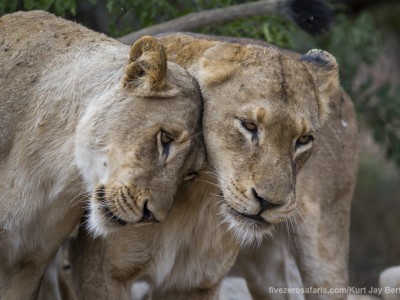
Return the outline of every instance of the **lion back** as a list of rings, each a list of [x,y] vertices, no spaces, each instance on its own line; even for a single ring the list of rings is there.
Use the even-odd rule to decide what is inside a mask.
[[[95,46],[97,42],[113,44],[117,42],[105,36],[91,31],[78,24],[58,18],[51,14],[41,11],[33,11],[29,12],[18,12],[0,17],[0,116],[0,163],[8,154],[12,146],[16,131],[23,128],[23,121],[28,111],[34,111],[38,101],[35,94],[38,90],[40,76],[49,66],[54,65],[56,60],[71,54],[81,45],[91,43]],[[60,74],[60,83],[63,79],[63,74]]]

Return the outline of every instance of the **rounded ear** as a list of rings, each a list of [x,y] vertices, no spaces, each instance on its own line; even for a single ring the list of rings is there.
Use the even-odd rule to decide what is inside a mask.
[[[299,59],[304,62],[312,77],[317,88],[319,92],[326,94],[332,93],[335,89],[336,90],[339,84],[339,78],[338,65],[335,58],[330,54],[322,50],[313,49],[309,51]]]
[[[330,98],[337,90],[339,86],[339,76],[338,65],[335,58],[330,54],[322,50],[312,49],[304,55],[299,59],[304,63],[310,74],[313,79],[316,88],[319,95],[320,119],[322,122],[326,120],[328,116],[329,112],[329,104]]]
[[[221,83],[229,79],[234,73],[235,69],[238,64],[236,62],[240,60],[240,54],[241,48],[234,44],[226,43],[218,43],[217,45],[207,50],[203,55],[200,61],[199,76],[199,81],[201,85],[208,86],[216,85]]]
[[[134,43],[131,47],[129,55],[129,60],[128,64],[125,68],[125,75],[122,80],[124,87],[131,87],[135,88],[139,87],[150,91],[161,90],[166,87],[167,58],[164,47],[157,42],[152,36],[143,36]]]

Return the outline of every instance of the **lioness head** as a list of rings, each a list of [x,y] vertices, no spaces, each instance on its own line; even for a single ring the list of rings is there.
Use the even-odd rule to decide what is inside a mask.
[[[204,148],[199,134],[201,119],[201,98],[195,81],[184,69],[173,63],[167,63],[165,51],[152,37],[144,37],[137,41],[130,50],[128,63],[120,75],[120,83],[90,104],[77,129],[76,152],[77,162],[92,194],[90,201],[88,226],[96,234],[106,234],[119,226],[131,223],[139,224],[153,222],[163,222],[170,209],[178,186],[185,177],[202,164]]]
[[[274,225],[291,217],[296,209],[296,175],[311,153],[319,129],[327,118],[329,107],[329,98],[338,86],[338,67],[334,58],[329,54],[320,50],[312,50],[300,58],[272,49],[257,46],[223,43],[219,43],[205,51],[198,65],[198,78],[205,104],[203,121],[204,137],[210,161],[215,168],[225,202],[221,207],[224,219],[243,241],[259,240],[264,234],[270,234]]]

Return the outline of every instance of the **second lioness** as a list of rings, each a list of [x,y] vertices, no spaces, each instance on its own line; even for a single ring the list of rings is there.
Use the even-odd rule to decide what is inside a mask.
[[[351,102],[338,86],[338,71],[335,59],[325,52],[314,50],[301,57],[272,48],[205,40],[178,34],[160,38],[171,58],[188,69],[198,80],[205,100],[203,125],[210,169],[178,192],[172,211],[161,227],[149,226],[143,232],[123,230],[106,241],[93,240],[81,232],[73,260],[78,284],[86,299],[128,297],[125,287],[133,280],[139,278],[146,280],[155,288],[152,299],[217,299],[220,280],[233,264],[241,244],[259,240],[273,231],[275,225],[295,216],[296,209],[301,209],[310,228],[309,233],[303,227],[298,251],[299,265],[305,286],[342,286],[346,284],[346,256],[349,204],[354,186],[357,161],[357,150],[355,118]],[[99,255],[93,256],[91,249],[101,249]],[[254,289],[254,297],[264,297]],[[320,263],[329,258],[329,264]],[[326,124],[330,110],[331,118]],[[307,162],[312,150],[315,152]]]
[[[200,136],[201,98],[195,81],[184,69],[173,63],[167,63],[164,48],[152,38],[145,37],[137,41],[131,48],[105,36],[45,12],[33,11],[12,14],[0,17],[0,299],[12,300],[35,299],[44,272],[53,255],[78,222],[87,203],[90,227],[95,234],[106,235],[123,225],[163,221],[171,208],[174,194],[186,174],[203,164],[204,149]]]

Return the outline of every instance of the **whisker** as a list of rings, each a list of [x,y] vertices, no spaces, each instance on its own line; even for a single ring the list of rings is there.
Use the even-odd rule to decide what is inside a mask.
[[[88,230],[86,230],[88,227],[89,220],[87,217],[84,221],[79,224],[79,229],[81,229],[81,228],[86,231]]]
[[[128,190],[129,190],[128,186],[121,180],[119,178],[115,178],[115,180],[121,184],[122,186]]]
[[[292,228],[293,232],[294,239],[295,243],[295,248],[298,249],[296,236],[293,223],[292,220],[292,218],[289,218],[288,220]]]
[[[311,231],[308,224],[307,223],[305,218],[302,213],[304,213],[304,211],[298,207],[296,207],[295,212],[296,212],[298,216],[299,215],[302,220],[304,225],[305,225],[307,232],[310,235],[312,235]]]
[[[218,194],[213,193],[209,193],[210,195],[222,198],[223,200],[224,198],[224,197]]]
[[[287,232],[288,236],[288,249],[290,246],[290,234],[288,222],[286,219],[284,222]]]
[[[216,187],[221,188],[221,185],[216,183],[215,183],[205,180],[202,179],[198,181],[203,182],[204,182],[208,184],[212,185]]]
[[[82,193],[81,193],[76,196],[69,201],[69,205],[71,208],[73,207],[84,200],[89,198],[90,194],[89,192],[84,192]]]
[[[297,231],[300,237],[301,238],[302,238],[300,228],[298,224],[297,218],[294,216],[293,215],[293,219],[295,224],[297,228]]]

